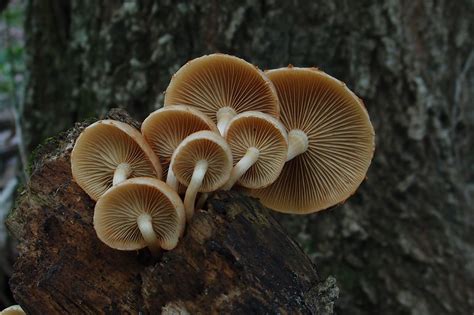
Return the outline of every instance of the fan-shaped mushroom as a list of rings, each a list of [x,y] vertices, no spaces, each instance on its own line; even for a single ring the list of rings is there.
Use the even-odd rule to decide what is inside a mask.
[[[154,177],[161,179],[162,173],[162,169],[159,161],[148,144],[138,130],[122,122],[111,120],[101,120],[87,127],[77,139],[71,155],[71,166],[73,177],[79,185],[92,199],[96,200],[113,185],[117,184],[128,178],[141,176]]]
[[[190,61],[179,69],[173,77],[166,91],[164,103],[165,106],[179,104],[194,106],[205,114],[213,119],[222,134],[231,118],[238,113],[251,110],[263,112],[278,118],[279,114],[279,104],[276,92],[272,84],[260,69],[240,58],[223,54],[212,54],[200,57]]]
[[[121,250],[137,250],[147,246],[154,255],[162,248],[170,251],[177,245],[178,241],[184,230],[185,222],[184,206],[178,194],[162,181],[152,178],[139,177],[127,180],[113,187],[103,194],[95,206],[94,219],[94,227],[100,240],[110,247]]]
[[[232,170],[229,181],[223,186],[223,189],[229,189],[238,181],[241,186],[254,189],[266,187],[275,181],[280,173],[286,160],[288,147],[286,130],[284,126],[276,119],[264,113],[249,111],[235,116],[229,123],[225,131],[224,136],[230,147],[233,155],[233,160],[236,164]]]
[[[301,214],[314,212],[327,208],[343,201],[353,194],[364,178],[371,161],[374,149],[374,131],[367,112],[361,100],[340,81],[316,69],[288,67],[266,72],[276,87],[281,104],[281,121],[289,132],[288,136],[289,142],[288,159],[278,179],[271,186],[251,191],[253,195],[260,198],[265,205],[278,211]]]
[[[197,192],[210,192],[219,188],[228,181],[232,167],[232,153],[227,143],[219,134],[209,131],[199,131],[185,138],[173,153],[171,165],[173,171],[180,183],[188,186],[184,201],[185,210],[187,219],[190,220],[194,213],[195,200]]]
[[[218,131],[216,126],[211,119],[199,111],[189,106],[181,105],[175,105],[162,108],[150,114],[144,121],[141,128],[143,135],[155,153],[159,157],[164,170],[164,177],[167,177],[166,183],[178,192],[178,183],[169,166],[173,152],[183,139],[195,132],[202,130],[210,130],[217,133]]]

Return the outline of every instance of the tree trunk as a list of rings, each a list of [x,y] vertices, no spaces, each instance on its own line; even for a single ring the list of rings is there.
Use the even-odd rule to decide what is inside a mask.
[[[185,235],[176,249],[165,253],[158,260],[151,257],[146,250],[138,252],[125,252],[109,248],[97,238],[92,222],[94,203],[73,180],[70,169],[70,153],[76,138],[87,124],[78,124],[74,129],[42,148],[38,153],[31,181],[7,222],[12,233],[19,241],[19,254],[10,283],[15,298],[29,314],[85,314],[116,313],[173,314],[262,314],[288,313],[293,314],[332,314],[333,302],[339,292],[332,277],[321,283],[311,261],[261,205],[258,201],[235,192],[219,192],[209,200],[207,211],[198,211],[188,225]],[[109,117],[132,123],[123,112],[114,111]]]
[[[474,214],[472,207],[474,196],[474,108],[472,104],[474,93],[473,2],[468,0],[453,1],[439,0],[283,1],[272,0],[250,1],[101,1],[30,1],[27,28],[31,75],[27,91],[26,118],[32,146],[44,138],[66,128],[79,119],[101,113],[109,107],[121,105],[141,119],[162,103],[162,94],[173,73],[189,59],[214,51],[234,53],[264,68],[280,67],[289,63],[300,66],[317,66],[344,81],[365,101],[376,131],[377,149],[367,180],[357,194],[342,207],[316,215],[297,217],[281,216],[281,220],[290,227],[325,275],[334,274],[339,280],[343,294],[338,306],[342,313],[419,314],[468,314],[474,307]]]

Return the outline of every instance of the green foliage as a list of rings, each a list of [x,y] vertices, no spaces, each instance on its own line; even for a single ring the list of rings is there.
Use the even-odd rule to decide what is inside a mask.
[[[24,85],[25,62],[23,26],[24,20],[24,4],[18,1],[12,1],[5,11],[0,14],[0,108],[7,106],[14,106],[18,107],[21,102],[21,98]]]

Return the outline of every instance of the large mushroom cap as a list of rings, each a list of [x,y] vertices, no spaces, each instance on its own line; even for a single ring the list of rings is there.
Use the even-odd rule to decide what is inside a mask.
[[[194,106],[208,116],[212,118],[214,122],[218,123],[220,110],[230,111],[234,114],[252,110],[266,113],[275,117],[279,117],[279,104],[276,92],[272,84],[260,69],[240,58],[224,54],[212,54],[200,57],[190,61],[179,69],[177,73],[173,76],[165,94],[164,106],[179,104]]]
[[[281,212],[303,214],[325,209],[343,201],[353,194],[364,179],[374,153],[374,131],[367,112],[361,100],[340,81],[316,69],[289,67],[268,71],[267,75],[275,85],[281,104],[281,120],[289,132],[293,130],[306,134],[308,142],[307,150],[286,163],[278,179],[269,187],[252,191],[253,195],[259,197],[266,206]]]
[[[155,111],[148,116],[142,124],[141,129],[143,135],[155,153],[159,158],[164,170],[164,178],[166,178],[167,171],[174,151],[184,138],[195,132],[202,130],[210,130],[218,133],[217,127],[210,118],[192,107],[183,105],[174,105],[165,107]]]
[[[240,185],[249,188],[262,188],[269,185],[275,181],[280,173],[285,163],[288,149],[287,136],[285,128],[278,120],[264,113],[249,111],[235,116],[229,123],[225,131],[224,136],[232,150],[234,164],[237,164],[246,155],[248,148],[254,148],[258,153],[258,157],[256,161],[237,181]]]
[[[142,234],[137,221],[141,217],[147,217],[151,219],[152,228],[160,247],[169,250],[175,247],[184,229],[185,221],[184,206],[178,194],[162,181],[156,179],[143,177],[129,179],[109,189],[98,201],[95,207],[94,218],[94,227],[100,240],[110,247],[121,250],[136,250],[150,246]]]
[[[211,192],[221,187],[229,178],[232,167],[232,153],[226,141],[217,133],[209,131],[199,131],[185,138],[176,149],[172,158],[172,164],[173,170],[179,182],[187,186],[191,181],[196,164],[200,161],[207,161],[207,170],[199,190],[201,192]]]
[[[73,176],[76,181],[86,192],[92,199],[97,200],[108,189],[112,186],[115,171],[124,165],[127,169],[128,177],[139,177],[141,176],[161,178],[162,174],[162,169],[159,161],[148,144],[138,130],[122,122],[111,120],[101,120],[87,127],[77,139],[71,155],[71,167]]]

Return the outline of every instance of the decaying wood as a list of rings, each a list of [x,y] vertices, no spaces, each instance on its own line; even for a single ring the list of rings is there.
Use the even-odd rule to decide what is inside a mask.
[[[16,208],[8,219],[8,228],[19,241],[19,254],[10,283],[15,299],[31,314],[101,313],[188,314],[250,314],[277,313],[330,314],[338,292],[332,277],[325,281],[320,280],[311,261],[258,201],[236,192],[219,192],[209,199],[208,210],[198,211],[189,225],[183,239],[175,250],[163,253],[162,257],[154,260],[147,251],[127,252],[114,250],[101,243],[96,236],[92,223],[94,202],[83,192],[71,178],[69,159],[74,140],[87,124],[83,123],[46,144],[38,150],[30,184],[21,197]],[[121,111],[113,111],[108,116],[137,125]]]

